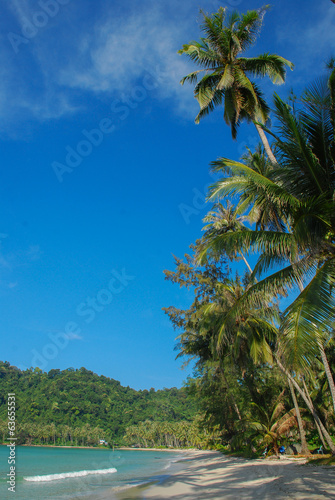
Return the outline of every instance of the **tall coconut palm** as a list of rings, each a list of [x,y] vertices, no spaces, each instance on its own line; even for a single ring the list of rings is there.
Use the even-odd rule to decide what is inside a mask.
[[[204,21],[201,27],[204,37],[183,46],[179,53],[185,54],[202,69],[192,72],[181,80],[182,85],[187,81],[191,83],[196,83],[194,94],[200,105],[200,111],[196,118],[196,123],[219,105],[224,104],[224,120],[230,125],[233,138],[236,138],[238,127],[242,120],[252,121],[256,127],[268,156],[272,163],[276,164],[276,159],[271,149],[261,124],[265,124],[268,119],[270,110],[260,89],[249,77],[261,77],[268,76],[276,85],[284,82],[286,73],[285,67],[293,68],[293,64],[279,55],[266,53],[255,57],[246,57],[242,54],[254,44],[262,26],[263,18],[267,7],[257,10],[249,11],[245,14],[240,14],[236,11],[229,15],[227,9],[221,7],[218,12],[211,15],[203,14]],[[199,81],[198,77],[201,73],[205,73]]]
[[[227,280],[227,282],[218,286],[217,295],[209,304],[203,307],[203,324],[214,333],[217,345],[217,349],[219,354],[225,351],[229,348],[231,359],[240,367],[243,375],[244,366],[248,359],[255,363],[272,361],[272,357],[271,344],[274,344],[276,338],[277,330],[272,321],[277,315],[269,296],[264,295],[262,302],[258,307],[246,308],[238,314],[230,314],[234,309],[235,303],[239,301],[248,286],[244,287],[238,277],[234,280]]]
[[[323,341],[320,332],[330,330],[332,326],[335,301],[334,291],[335,277],[335,203],[333,195],[335,188],[335,143],[334,139],[335,119],[335,72],[333,68],[328,80],[321,79],[305,91],[302,97],[302,108],[294,111],[276,95],[275,98],[276,115],[279,123],[279,134],[275,136],[279,166],[273,166],[271,175],[264,175],[244,163],[221,159],[218,163],[228,177],[215,186],[216,194],[225,195],[238,194],[245,197],[246,189],[255,196],[249,197],[249,203],[257,204],[268,198],[275,206],[280,223],[277,228],[259,227],[251,231],[241,230],[232,235],[228,233],[218,236],[209,242],[204,254],[255,251],[261,253],[253,275],[260,277],[274,266],[280,266],[279,270],[254,284],[234,307],[232,315],[258,304],[265,292],[275,294],[295,287],[300,293],[285,310],[281,327],[281,351],[286,367],[293,369],[303,366],[308,371],[311,357],[320,353],[323,360]],[[330,447],[334,449],[328,434],[327,440]],[[315,409],[310,404],[310,409],[313,414]]]
[[[212,210],[205,216],[204,221],[206,225],[203,229],[205,232],[202,241],[204,243],[209,240],[210,240],[219,235],[228,232],[232,232],[243,229],[246,230],[246,226],[242,223],[248,218],[245,216],[239,216],[237,210],[228,200],[225,207],[220,201],[214,205]],[[252,269],[249,264],[242,251],[240,254],[250,273],[252,273]],[[238,258],[235,252],[234,254],[227,256],[234,261]]]
[[[332,399],[333,406],[334,410],[334,416],[335,414],[335,385],[333,376],[330,367],[327,356],[325,350],[324,345],[320,342],[319,346],[321,357],[328,383]]]
[[[275,97],[276,115],[280,125],[276,140],[280,167],[274,167],[271,176],[261,174],[243,163],[224,159],[219,160],[221,170],[229,177],[215,186],[216,194],[228,196],[234,194],[245,196],[245,186],[252,186],[255,196],[249,202],[256,204],[265,197],[272,201],[280,218],[281,230],[256,228],[218,235],[203,248],[202,258],[212,254],[257,251],[260,255],[253,274],[259,278],[276,266],[281,269],[254,284],[236,307],[244,308],[247,304],[258,303],[264,292],[275,294],[296,287],[300,292],[298,296],[288,307],[283,315],[281,344],[290,366],[305,360],[306,352],[318,354],[320,331],[330,330],[333,322],[335,271],[335,202],[333,195],[335,188],[335,144],[334,139],[335,117],[335,69],[327,82],[321,80],[303,94],[303,109],[295,114],[279,97]]]
[[[335,454],[335,446],[332,440],[330,435],[325,427],[322,422],[315,408],[306,388],[302,389],[299,385],[295,379],[284,366],[280,358],[276,356],[276,360],[277,364],[282,371],[287,377],[304,401],[307,407],[313,416],[316,422],[318,430],[320,430],[327,443],[327,444],[331,451],[333,456]]]
[[[294,405],[296,418],[297,420],[301,442],[301,454],[306,455],[306,454],[310,454],[306,438],[306,435],[304,427],[300,409],[298,405],[297,399],[295,393],[294,387],[290,379],[288,381],[292,399]]]

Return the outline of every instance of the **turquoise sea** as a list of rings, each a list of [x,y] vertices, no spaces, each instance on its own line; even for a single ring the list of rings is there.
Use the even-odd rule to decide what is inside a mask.
[[[21,500],[65,500],[76,498],[98,496],[109,490],[108,498],[113,498],[114,494],[129,487],[142,484],[161,479],[168,475],[174,463],[185,457],[179,453],[173,452],[130,450],[117,450],[68,448],[16,447],[16,484],[15,493],[8,491],[9,484],[7,484],[9,470],[8,457],[8,448],[0,445],[0,500],[10,499]]]

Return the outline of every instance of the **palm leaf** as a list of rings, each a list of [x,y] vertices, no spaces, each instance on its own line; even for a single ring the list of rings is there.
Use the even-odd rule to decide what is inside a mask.
[[[280,348],[280,352],[285,354],[286,366],[294,368],[301,366],[309,368],[310,361],[318,352],[318,347],[320,340],[320,331],[323,328],[331,328],[334,307],[335,305],[332,288],[335,282],[335,257],[322,265],[316,272],[314,277],[306,287],[288,308],[284,311],[283,320],[281,327]]]
[[[251,72],[253,76],[260,77],[269,76],[272,82],[276,84],[280,84],[284,83],[286,74],[286,65],[292,70],[294,65],[291,62],[284,58],[275,54],[266,53],[256,57],[250,58],[241,58],[239,59],[245,71]]]

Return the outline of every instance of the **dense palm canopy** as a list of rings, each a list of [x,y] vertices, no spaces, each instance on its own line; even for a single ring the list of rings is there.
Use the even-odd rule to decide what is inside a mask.
[[[256,305],[264,293],[278,294],[296,287],[300,287],[300,293],[284,313],[281,329],[283,334],[282,345],[291,358],[291,363],[303,360],[308,347],[315,347],[319,329],[331,327],[334,304],[335,256],[335,202],[333,198],[335,187],[334,101],[335,91],[335,70],[328,80],[320,80],[305,91],[302,97],[301,108],[295,112],[277,96],[275,96],[275,114],[279,123],[278,133],[274,134],[279,164],[266,172],[261,172],[247,164],[222,158],[215,163],[215,169],[222,172],[227,176],[213,187],[211,198],[238,195],[246,210],[261,211],[266,200],[273,213],[267,213],[268,221],[252,230],[243,229],[232,234],[228,233],[217,235],[205,243],[202,255],[202,260],[222,252],[259,252],[260,256],[253,273],[255,277],[266,277],[252,286],[236,307],[244,308],[246,303]],[[266,276],[273,268],[278,270]]]
[[[254,44],[261,28],[264,15],[267,7],[261,9],[250,11],[245,14],[240,14],[235,11],[231,14],[224,8],[220,8],[218,12],[210,16],[203,14],[204,20],[202,26],[204,37],[183,46],[179,53],[185,54],[202,69],[193,72],[183,78],[181,83],[187,82],[196,83],[194,94],[200,105],[200,111],[196,118],[196,122],[220,105],[224,103],[224,119],[231,127],[233,138],[236,138],[238,126],[242,120],[252,120],[263,124],[267,121],[270,110],[259,87],[249,78],[268,76],[273,83],[279,84],[285,81],[285,67],[293,67],[292,63],[280,56],[266,53],[255,57],[246,57],[242,54]],[[202,73],[202,79],[197,80]]]
[[[221,234],[246,229],[244,222],[248,218],[245,216],[240,216],[237,209],[227,200],[226,206],[219,202],[214,205],[212,210],[205,216],[204,221],[207,225],[202,229],[205,231],[202,239],[203,242],[210,241],[215,237]],[[241,252],[241,256],[245,263],[250,273],[253,272],[243,253]],[[229,255],[230,260],[236,260],[239,258],[236,251],[235,253]]]
[[[203,38],[184,46],[181,51],[201,68],[182,79],[195,84],[194,94],[201,107],[196,122],[222,104],[225,121],[230,124],[234,139],[242,119],[254,122],[263,144],[237,161],[222,157],[213,163],[213,170],[223,177],[210,188],[209,199],[214,205],[205,218],[204,236],[194,247],[195,253],[191,271],[186,274],[179,260],[177,272],[166,276],[172,281],[195,288],[195,299],[189,310],[166,309],[175,327],[182,329],[177,347],[180,355],[196,359],[196,382],[214,420],[226,429],[231,449],[238,440],[243,447],[253,432],[271,442],[277,453],[279,439],[289,440],[299,433],[303,453],[308,454],[311,434],[335,455],[335,446],[330,434],[334,431],[335,403],[334,365],[329,346],[334,331],[333,312],[335,304],[335,167],[335,64],[333,59],[328,65],[329,73],[326,78],[320,78],[297,98],[292,91],[286,102],[275,94],[273,109],[275,128],[271,128],[268,119],[270,110],[260,90],[252,79],[267,76],[276,84],[285,80],[285,69],[293,64],[279,56],[266,54],[250,58],[244,57],[244,52],[254,44],[262,25],[266,8],[244,14],[229,13],[223,8],[210,16],[204,15]],[[231,278],[231,269],[217,281],[214,274],[207,274],[211,266],[218,271],[221,261],[244,259],[249,271],[242,280]],[[258,397],[267,381],[258,378],[255,392],[256,375],[262,376],[265,369],[281,371],[272,398]],[[264,400],[270,405],[277,400],[279,387],[284,395],[288,384],[290,391],[283,402],[266,416]],[[227,427],[224,421],[216,419],[218,406],[228,421],[237,416],[239,424]],[[298,399],[309,412],[309,424],[302,422]],[[252,270],[247,260],[252,252],[258,261]],[[220,396],[232,411],[231,417],[220,403]],[[266,134],[272,135],[272,144],[270,148]],[[327,399],[327,405],[320,400],[320,394]],[[260,419],[253,418],[259,409]],[[191,278],[196,268],[197,279]],[[283,312],[278,312],[281,306],[287,307]],[[199,279],[206,285],[199,288]]]
[[[218,287],[216,297],[200,311],[203,319],[202,322],[206,331],[212,331],[212,337],[216,342],[216,348],[220,356],[228,355],[232,361],[238,365],[243,373],[246,364],[249,360],[254,363],[272,362],[271,343],[274,344],[276,338],[277,330],[271,321],[276,317],[276,311],[271,302],[270,297],[264,296],[263,300],[259,307],[250,309],[246,308],[238,314],[230,314],[234,310],[234,306],[243,295],[248,287],[243,285],[238,276],[234,279],[230,279]]]

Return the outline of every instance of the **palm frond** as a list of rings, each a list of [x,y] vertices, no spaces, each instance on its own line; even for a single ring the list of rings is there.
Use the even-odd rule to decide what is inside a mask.
[[[290,207],[290,210],[296,210],[299,206],[299,200],[286,189],[282,187],[277,183],[273,181],[269,178],[257,172],[245,164],[225,158],[219,158],[219,159],[211,163],[213,172],[223,172],[229,175],[245,176],[249,180],[258,188],[266,192],[268,199],[277,202],[280,198],[282,206]],[[217,195],[215,188],[211,193],[209,199],[212,199],[212,192],[215,198]],[[220,181],[213,186],[220,187]]]
[[[322,328],[331,327],[332,320],[335,303],[332,288],[335,283],[335,258],[332,258],[317,269],[314,277],[300,294],[284,312],[282,324],[280,329],[281,333],[280,340],[280,352],[284,353],[286,365],[293,368],[300,366],[304,366],[309,369],[310,359],[318,353],[318,347],[320,339],[320,331]]]
[[[260,31],[262,25],[263,19],[265,13],[269,6],[265,6],[259,10],[248,11],[246,14],[242,14],[241,19],[237,31],[237,36],[241,43],[241,47],[243,51],[250,47],[255,42]]]
[[[320,195],[325,189],[322,185],[322,169],[318,160],[310,147],[306,136],[301,125],[298,120],[293,114],[289,106],[281,100],[277,94],[274,94],[274,100],[276,111],[276,116],[281,123],[280,130],[282,138],[277,141],[282,151],[282,157],[287,167],[294,157],[294,164],[292,164],[291,177],[288,168],[286,168],[286,185],[292,182],[294,184],[291,188],[299,187],[300,193],[303,186],[303,194],[315,193],[315,185],[318,189]],[[301,173],[299,176],[299,167]],[[296,185],[299,180],[299,186]]]
[[[249,72],[253,75],[257,77],[263,77],[268,76],[274,84],[280,84],[284,83],[286,75],[286,65],[292,70],[294,66],[291,62],[284,58],[278,55],[274,54],[265,53],[256,57],[250,58],[240,58],[239,60],[244,70]]]

